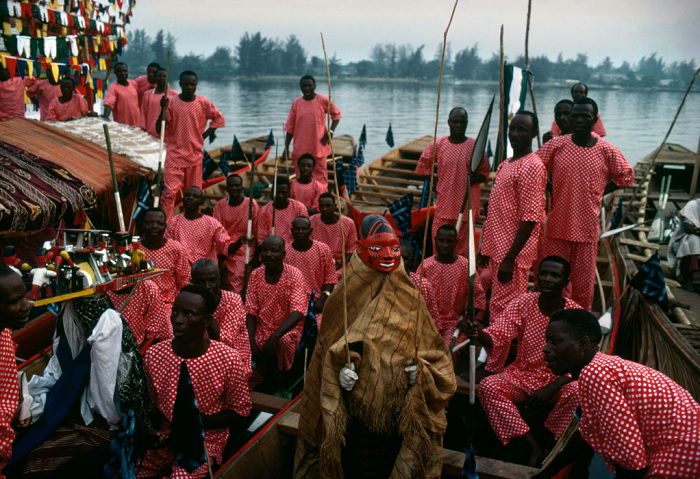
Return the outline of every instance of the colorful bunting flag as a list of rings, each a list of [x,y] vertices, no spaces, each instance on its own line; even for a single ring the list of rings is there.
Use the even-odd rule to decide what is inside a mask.
[[[390,122],[386,135],[385,140],[389,147],[393,148],[394,146],[394,138],[391,124]]]

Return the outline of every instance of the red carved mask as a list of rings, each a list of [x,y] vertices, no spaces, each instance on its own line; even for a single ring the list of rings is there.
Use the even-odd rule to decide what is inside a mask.
[[[399,239],[385,218],[379,215],[369,215],[363,219],[360,230],[360,238],[358,242],[358,255],[367,266],[375,270],[385,273],[389,273],[395,270],[401,264],[401,255]]]

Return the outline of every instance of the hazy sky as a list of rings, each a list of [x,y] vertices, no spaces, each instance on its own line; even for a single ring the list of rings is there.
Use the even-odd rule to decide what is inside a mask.
[[[210,53],[219,45],[234,47],[242,33],[259,31],[265,36],[283,38],[294,32],[310,55],[322,56],[319,32],[324,32],[329,55],[335,53],[345,62],[366,58],[375,43],[397,43],[426,44],[426,57],[433,56],[440,41],[453,4],[453,0],[356,0],[350,1],[300,0],[141,0],[136,4],[130,29],[143,28],[151,35],[161,28],[172,33],[177,39],[178,52]],[[580,52],[587,53],[593,65],[609,55],[617,66],[623,60],[635,61],[656,51],[667,61],[695,58],[697,62],[700,43],[700,0],[534,0],[530,40],[530,56],[545,54],[554,59],[560,51],[567,58]],[[500,24],[505,24],[505,54],[511,58],[523,53],[527,5],[527,0],[460,0],[448,38],[454,52],[478,42],[480,55],[485,59],[498,50],[498,33]]]

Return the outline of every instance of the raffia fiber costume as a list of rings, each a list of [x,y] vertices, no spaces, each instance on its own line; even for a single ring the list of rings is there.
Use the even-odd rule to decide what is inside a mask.
[[[440,476],[442,463],[441,444],[447,424],[445,406],[456,390],[456,382],[449,353],[432,320],[422,299],[401,266],[388,274],[369,269],[355,253],[347,269],[347,298],[348,340],[359,379],[350,393],[340,388],[338,374],[347,361],[343,333],[343,285],[328,299],[324,309],[324,321],[307,375],[302,399],[295,467],[295,478],[345,478],[342,461],[345,446],[353,442],[352,436],[345,438],[349,423],[359,423],[371,434],[398,437],[398,454],[388,477],[392,479],[415,478],[435,478]],[[416,314],[418,314],[418,371],[416,384],[409,389],[404,368],[413,362],[415,351]]]

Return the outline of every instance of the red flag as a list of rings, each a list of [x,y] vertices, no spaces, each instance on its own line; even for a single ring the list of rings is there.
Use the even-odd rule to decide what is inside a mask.
[[[15,58],[7,56],[6,58],[5,56],[6,67],[10,75],[10,77],[15,77],[17,65],[17,61]]]

